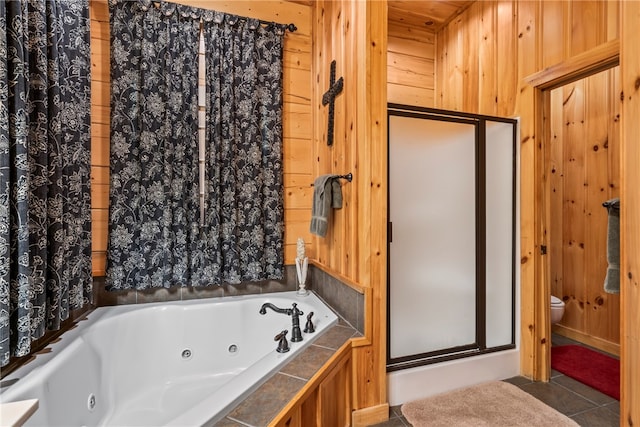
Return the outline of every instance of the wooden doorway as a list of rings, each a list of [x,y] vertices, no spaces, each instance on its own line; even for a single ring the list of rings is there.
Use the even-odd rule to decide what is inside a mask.
[[[548,234],[551,212],[551,187],[548,167],[550,154],[551,129],[549,121],[551,108],[551,91],[565,85],[619,65],[620,45],[618,39],[571,58],[564,62],[546,69],[527,78],[527,82],[534,88],[535,134],[540,137],[534,160],[535,178],[534,182],[535,200],[534,210],[536,229],[536,247],[540,249],[540,253],[536,255],[535,287],[536,291],[534,305],[535,309],[536,341],[534,356],[537,361],[534,376],[535,380],[548,381],[550,376],[550,365],[551,333],[549,300],[551,293],[551,284],[549,260],[546,254],[550,243]]]

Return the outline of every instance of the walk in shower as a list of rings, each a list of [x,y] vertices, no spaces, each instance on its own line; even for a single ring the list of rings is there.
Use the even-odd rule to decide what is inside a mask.
[[[388,109],[389,149],[389,222],[387,371],[391,372],[513,349],[516,345],[516,236],[517,120],[390,104]]]

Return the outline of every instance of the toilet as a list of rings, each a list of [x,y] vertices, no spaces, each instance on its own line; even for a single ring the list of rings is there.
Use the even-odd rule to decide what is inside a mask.
[[[564,313],[565,307],[565,303],[560,299],[552,295],[551,298],[551,325],[558,323],[562,318]]]

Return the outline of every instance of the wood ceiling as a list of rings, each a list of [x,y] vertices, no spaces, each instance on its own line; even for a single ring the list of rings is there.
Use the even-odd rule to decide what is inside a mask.
[[[426,29],[431,31],[436,32],[476,0],[388,0],[388,20],[396,24],[403,24]],[[287,1],[311,6],[315,2],[312,0],[289,0]]]
[[[471,4],[475,0],[429,0],[425,1],[419,0],[390,0],[388,3],[388,20],[397,24],[405,24],[430,30],[436,32]]]

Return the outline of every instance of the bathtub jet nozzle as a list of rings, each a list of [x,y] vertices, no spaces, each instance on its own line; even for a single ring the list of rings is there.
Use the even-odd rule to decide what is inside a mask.
[[[265,303],[260,307],[259,313],[263,315],[266,314],[266,309],[269,308],[278,313],[284,314],[292,316],[292,333],[291,342],[298,342],[303,340],[299,322],[299,316],[304,315],[303,311],[302,311],[297,308],[297,303],[293,303],[291,308],[284,309],[276,307],[276,306],[270,303]]]

